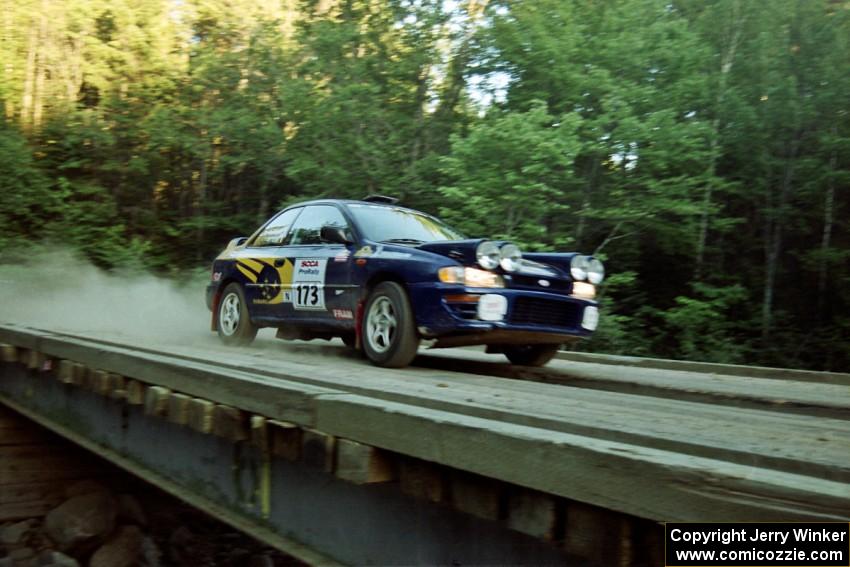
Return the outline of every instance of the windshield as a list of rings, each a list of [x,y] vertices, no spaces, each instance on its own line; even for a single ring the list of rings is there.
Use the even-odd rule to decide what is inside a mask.
[[[360,204],[349,204],[348,207],[364,235],[368,239],[380,242],[395,242],[403,244],[416,244],[444,240],[456,240],[465,238],[462,234],[435,218],[409,209],[395,207]]]

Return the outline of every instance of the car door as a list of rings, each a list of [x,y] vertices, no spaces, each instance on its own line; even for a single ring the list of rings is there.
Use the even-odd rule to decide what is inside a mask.
[[[284,287],[283,302],[274,306],[275,313],[282,318],[302,324],[348,328],[354,326],[354,310],[357,298],[356,286],[352,285],[351,274],[353,244],[343,244],[325,241],[321,236],[322,228],[328,226],[342,229],[352,241],[350,225],[339,208],[331,204],[307,205],[293,224],[283,253],[291,267],[288,290]]]
[[[252,318],[268,322],[281,314],[276,307],[284,301],[284,292],[288,292],[288,287],[291,270],[291,263],[287,263],[285,252],[285,245],[289,237],[292,225],[303,210],[303,206],[284,211],[269,221],[249,243],[244,249],[235,254],[235,267],[242,276],[246,299]]]

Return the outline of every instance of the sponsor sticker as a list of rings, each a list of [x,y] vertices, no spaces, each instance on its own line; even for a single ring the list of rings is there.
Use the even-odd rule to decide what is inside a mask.
[[[212,281],[216,282],[220,281],[222,276],[222,272],[214,272],[212,275]]]
[[[345,262],[349,259],[350,255],[350,250],[346,249],[334,256],[334,262]]]
[[[332,311],[333,315],[336,319],[349,320],[353,320],[353,312],[348,309],[333,309]]]
[[[356,257],[364,257],[371,256],[373,253],[371,246],[366,245],[360,248],[354,255]]]

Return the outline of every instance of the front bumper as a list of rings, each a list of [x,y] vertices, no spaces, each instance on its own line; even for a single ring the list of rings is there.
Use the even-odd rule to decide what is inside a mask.
[[[410,284],[409,291],[420,334],[425,338],[438,338],[437,346],[454,346],[462,344],[523,344],[567,342],[572,339],[591,336],[598,316],[598,307],[595,301],[578,298],[564,294],[505,288],[490,289],[470,288],[450,284],[434,283]],[[503,319],[499,321],[484,321],[478,318],[477,305],[474,301],[457,301],[450,296],[480,296],[485,294],[495,294],[503,296],[507,302],[507,309]]]

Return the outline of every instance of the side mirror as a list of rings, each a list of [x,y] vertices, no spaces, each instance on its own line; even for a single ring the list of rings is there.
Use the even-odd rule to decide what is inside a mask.
[[[228,244],[226,248],[227,249],[231,249],[242,245],[247,241],[248,237],[236,237],[238,238],[233,238]]]
[[[344,229],[336,226],[326,225],[321,228],[320,234],[322,241],[327,242],[341,244],[348,244],[352,242],[347,236]]]

